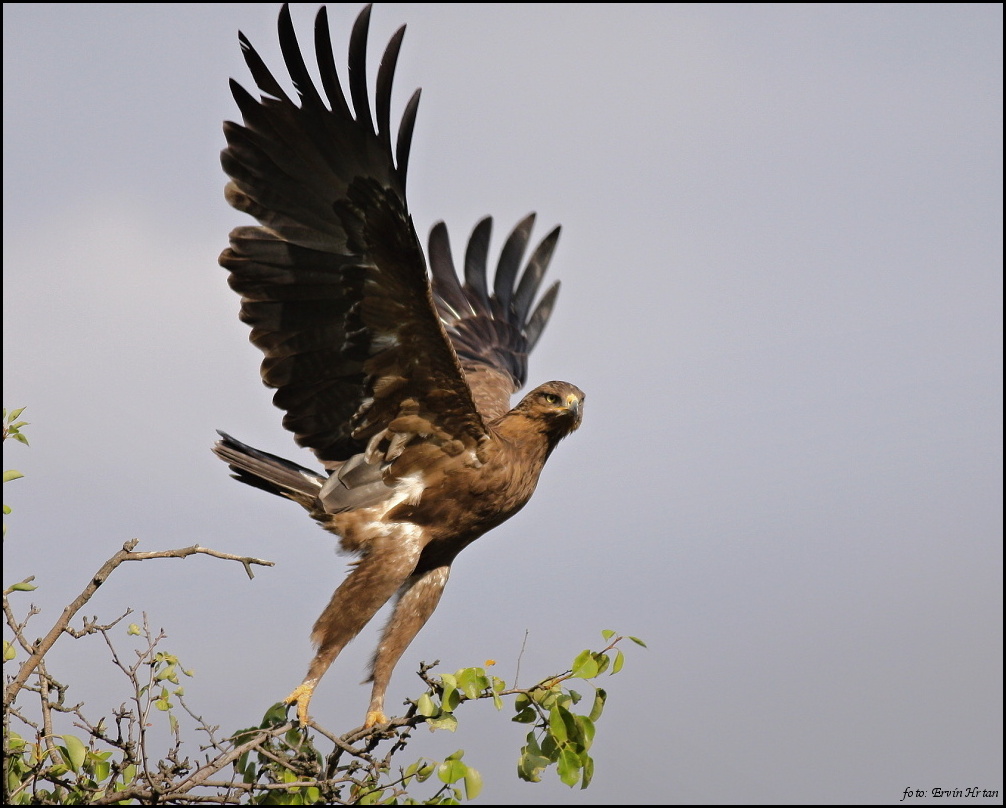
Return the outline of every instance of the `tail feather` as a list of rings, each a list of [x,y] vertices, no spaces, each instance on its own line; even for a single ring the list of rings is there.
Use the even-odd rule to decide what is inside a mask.
[[[311,470],[277,456],[252,448],[221,431],[217,431],[221,438],[213,447],[214,453],[230,466],[233,477],[241,482],[277,495],[284,496],[306,505],[316,502],[322,486],[328,479]]]

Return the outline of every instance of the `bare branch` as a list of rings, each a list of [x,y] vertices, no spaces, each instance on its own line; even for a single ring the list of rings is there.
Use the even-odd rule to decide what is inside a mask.
[[[47,635],[34,647],[32,655],[22,664],[18,672],[5,689],[3,705],[8,708],[44,656],[68,626],[70,621],[89,600],[115,569],[125,561],[139,561],[155,558],[183,558],[195,554],[204,554],[223,559],[237,561],[243,564],[247,573],[252,577],[251,565],[272,566],[274,562],[243,556],[228,554],[195,545],[175,550],[138,553],[132,552],[139,540],[133,539],[126,542],[121,549],[103,564],[80,594],[68,605]]]
[[[205,554],[220,559],[237,561],[243,564],[250,579],[255,577],[250,565],[273,566],[275,562],[256,558],[225,553],[196,545],[187,547],[174,550],[147,552],[131,552],[126,560],[132,561],[137,560],[144,560],[156,558],[183,558],[195,554]]]

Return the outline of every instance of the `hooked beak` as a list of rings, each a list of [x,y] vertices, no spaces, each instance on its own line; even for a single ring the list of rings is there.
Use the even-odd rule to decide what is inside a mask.
[[[572,393],[566,396],[565,407],[573,415],[577,422],[580,422],[581,414],[582,402],[576,395]]]

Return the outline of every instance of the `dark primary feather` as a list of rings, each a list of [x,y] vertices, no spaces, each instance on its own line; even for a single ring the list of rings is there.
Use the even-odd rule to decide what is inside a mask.
[[[497,264],[490,295],[488,277],[488,256],[493,218],[487,216],[478,223],[470,236],[465,255],[465,282],[463,286],[458,281],[446,227],[442,222],[434,226],[428,239],[434,298],[441,318],[475,395],[481,413],[492,412],[494,418],[507,409],[508,396],[526,384],[528,355],[550,315],[559,287],[558,281],[546,292],[530,318],[528,312],[541,284],[560,232],[559,226],[552,230],[535,249],[518,280],[518,274],[535,219],[533,212],[519,222],[507,239]],[[483,400],[478,392],[488,384],[501,389],[508,383],[507,401],[500,400],[498,395]],[[488,382],[493,375],[505,377]]]

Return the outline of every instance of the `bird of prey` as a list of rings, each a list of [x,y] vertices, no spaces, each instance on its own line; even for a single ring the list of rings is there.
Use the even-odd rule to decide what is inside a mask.
[[[523,261],[535,216],[520,221],[504,243],[490,290],[487,268],[491,218],[480,220],[467,244],[462,282],[456,273],[445,225],[439,222],[429,234],[429,269],[406,202],[406,173],[420,91],[409,100],[393,143],[390,120],[392,80],[405,27],[393,35],[380,63],[372,113],[366,66],[370,6],[365,7],[353,25],[348,54],[348,95],[339,79],[325,7],[318,12],[313,33],[320,89],[308,71],[286,4],[279,13],[279,42],[296,98],[287,93],[243,34],[238,35],[244,58],[261,95],[258,99],[232,79],[231,88],[244,123],[226,122],[222,166],[229,176],[225,197],[233,207],[254,217],[260,225],[236,227],[219,260],[241,300],[240,318],[251,327],[250,341],[264,353],[261,374],[297,443],[313,452],[324,471],[316,471],[245,445],[223,432],[214,449],[239,481],[300,503],[322,527],[340,537],[341,549],[360,556],[314,625],[311,637],[317,649],[304,680],[286,699],[305,726],[312,693],[331,663],[386,602],[396,601],[371,663],[372,695],[365,721],[367,727],[386,722],[384,699],[394,666],[438,604],[455,557],[467,545],[520,510],[530,499],[547,458],[560,440],[580,426],[585,393],[569,382],[548,381],[510,407],[510,397],[526,383],[528,357],[551,313],[559,286],[554,284],[534,303],[560,231],[552,230]]]

